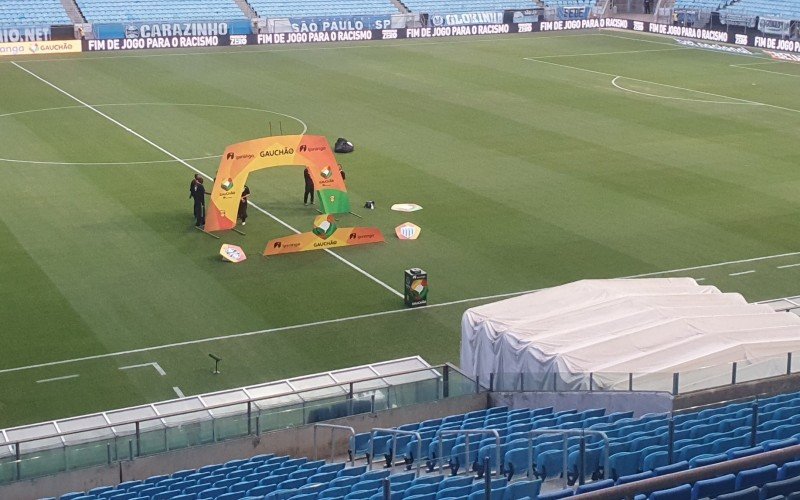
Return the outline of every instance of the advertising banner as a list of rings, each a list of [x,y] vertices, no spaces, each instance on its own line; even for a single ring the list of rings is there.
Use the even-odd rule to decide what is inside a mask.
[[[120,38],[105,40],[83,40],[83,51],[109,51],[139,49],[261,45],[273,45],[406,39],[437,38],[514,33],[520,34],[553,31],[568,31],[586,29],[611,28],[737,45],[784,52],[800,53],[800,41],[767,36],[755,36],[741,33],[614,18],[558,20],[554,21],[456,25],[448,25],[446,16],[440,16],[442,25],[419,28],[373,29],[338,31],[319,31],[274,33],[243,35],[191,36],[156,37],[132,39]],[[455,23],[459,19],[449,19]]]
[[[483,11],[479,12],[470,12],[454,14],[429,14],[429,25],[434,27],[445,26],[458,26],[484,24],[499,24],[503,23],[503,11]]]
[[[82,51],[82,46],[80,41],[76,40],[70,41],[57,41],[35,42],[0,43],[0,57],[7,56],[34,55],[77,53]]]
[[[0,43],[32,42],[37,41],[50,41],[52,37],[51,27],[25,27],[15,28],[7,27],[5,28],[0,28]]]
[[[531,23],[538,22],[540,17],[543,13],[543,9],[524,9],[520,10],[504,10],[503,21],[505,23]]]
[[[391,28],[391,14],[385,15],[361,16],[340,16],[288,18],[293,32],[341,31],[366,30]]]
[[[309,232],[291,235],[274,239],[268,242],[263,254],[267,256],[309,251],[322,249],[384,242],[384,237],[377,228],[367,227],[352,227],[338,228],[333,215],[323,215],[317,216],[314,220],[313,230]]]
[[[346,213],[350,211],[350,205],[343,177],[325,136],[299,135],[267,137],[239,143],[227,147],[222,156],[215,179],[210,199],[211,206],[206,215],[205,231],[215,231],[235,228],[241,194],[250,173],[257,170],[273,167],[293,165],[307,167],[325,214]]]

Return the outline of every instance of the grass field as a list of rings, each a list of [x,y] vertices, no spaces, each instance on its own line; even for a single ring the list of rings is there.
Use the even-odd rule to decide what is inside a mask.
[[[458,361],[461,312],[482,300],[464,300],[553,286],[578,279],[640,275],[693,276],[754,301],[800,294],[800,190],[800,65],[681,47],[670,39],[611,32],[582,32],[569,34],[250,49],[89,55],[0,62],[0,167],[5,191],[0,199],[0,319],[3,355],[0,359],[0,427],[173,398],[175,386],[187,395],[416,354],[431,362]],[[266,258],[259,256],[267,240],[289,233],[278,222],[252,208],[246,235],[226,234],[221,241],[242,245],[250,258],[240,266],[219,262],[219,242],[194,230],[187,190],[193,167],[213,177],[220,152],[230,143],[267,135],[269,122],[289,133],[308,132],[353,140],[357,152],[341,157],[354,207],[375,199],[376,211],[356,210],[365,218],[343,217],[344,222],[378,226],[387,236],[387,243],[336,251],[349,265],[323,252]],[[250,177],[254,203],[296,229],[307,230],[316,211],[302,204],[301,169],[281,168]],[[430,272],[432,308],[402,310],[402,270],[415,265]],[[424,229],[416,243],[395,240],[392,228],[408,219]],[[416,202],[425,209],[412,215],[389,211],[389,205]],[[210,374],[209,351],[223,358],[221,375]],[[167,375],[148,368],[123,370],[119,367],[157,362]]]

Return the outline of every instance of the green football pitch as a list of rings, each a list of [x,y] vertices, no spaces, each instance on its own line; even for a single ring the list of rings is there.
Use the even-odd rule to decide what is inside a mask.
[[[0,170],[4,182],[0,202],[0,427],[175,398],[178,391],[189,395],[417,354],[433,363],[458,362],[461,313],[491,298],[583,279],[634,276],[691,276],[754,301],[800,294],[800,65],[686,47],[670,39],[608,31],[542,35],[265,48],[83,55],[0,62]],[[251,175],[252,202],[245,236],[229,232],[218,241],[194,229],[188,190],[193,168],[213,177],[220,154],[228,144],[272,133],[312,133],[354,141],[356,152],[341,157],[354,210],[364,217],[342,216],[339,224],[377,226],[387,235],[386,243],[338,250],[265,258],[260,255],[268,239],[290,234],[285,225],[308,231],[316,211],[302,204],[302,170],[286,167]],[[404,268],[421,267],[430,273],[430,308],[406,310],[400,297]],[[222,263],[217,252],[222,241],[242,246],[250,258],[240,265]],[[423,228],[418,241],[397,241],[393,227],[410,220]],[[392,203],[419,203],[425,209],[408,215],[388,210]],[[223,358],[221,375],[212,375],[209,352]],[[156,362],[164,374],[147,366],[135,369],[119,368]],[[366,199],[376,201],[375,211],[360,209]]]

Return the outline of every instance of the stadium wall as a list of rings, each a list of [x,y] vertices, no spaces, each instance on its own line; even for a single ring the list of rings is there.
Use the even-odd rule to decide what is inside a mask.
[[[112,485],[131,480],[142,480],[155,475],[166,474],[185,469],[195,469],[205,465],[219,463],[264,453],[288,454],[297,457],[313,457],[313,424],[210,445],[187,448],[157,455],[136,458],[132,461],[121,461],[112,465],[87,468],[29,480],[24,480],[0,487],[0,498],[38,498],[55,496],[74,491],[84,491],[99,486]],[[357,433],[369,431],[374,428],[395,427],[399,425],[487,408],[488,402],[487,392],[444,399],[429,403],[404,407],[373,414],[363,414],[323,422],[353,427]],[[319,458],[330,458],[330,431],[319,430]],[[348,435],[337,431],[335,446],[340,461],[346,460]]]
[[[49,45],[33,42],[0,43],[0,56],[55,54],[67,52],[112,52],[132,50],[213,47],[238,47],[385,40],[447,38],[466,36],[570,31],[586,29],[616,29],[664,35],[697,41],[697,48],[727,52],[750,52],[745,47],[763,49],[765,53],[776,59],[789,60],[800,60],[800,41],[728,31],[720,31],[624,19],[605,18],[564,21],[553,21],[411,28],[253,34],[236,34],[160,36],[82,40],[80,44],[76,42]]]

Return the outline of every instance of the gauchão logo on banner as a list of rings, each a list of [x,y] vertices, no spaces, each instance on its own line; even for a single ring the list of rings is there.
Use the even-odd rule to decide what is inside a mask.
[[[82,52],[82,47],[80,41],[74,40],[68,41],[30,42],[8,43],[0,43],[0,56],[33,55],[49,54],[72,53]]]

